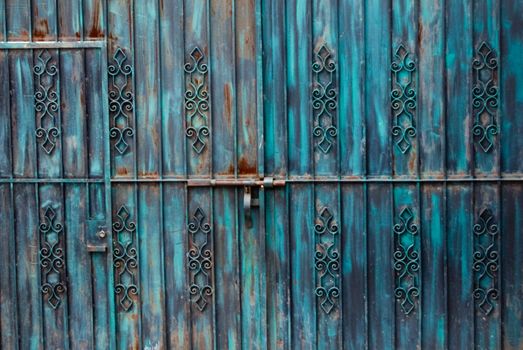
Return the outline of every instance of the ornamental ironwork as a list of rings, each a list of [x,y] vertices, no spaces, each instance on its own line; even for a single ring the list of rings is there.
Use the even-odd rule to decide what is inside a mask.
[[[337,304],[340,293],[339,285],[340,281],[340,255],[338,245],[339,228],[328,208],[324,207],[320,212],[317,218],[314,226],[315,238],[315,247],[314,264],[316,271],[316,286],[315,293],[319,300],[322,309],[327,315],[331,312]]]
[[[134,106],[134,96],[132,88],[132,79],[133,69],[131,65],[127,63],[127,56],[122,48],[117,48],[112,58],[113,62],[108,67],[108,73],[110,78],[109,89],[109,107],[111,123],[110,136],[114,143],[114,148],[121,155],[125,154],[129,147],[129,141],[134,135],[134,130],[130,123],[132,117]]]
[[[392,79],[391,98],[392,120],[392,127],[391,131],[395,145],[400,152],[404,154],[408,152],[412,145],[411,140],[417,134],[414,114],[417,106],[417,99],[415,75],[416,67],[416,63],[409,52],[401,43],[396,49],[393,56],[391,66]]]
[[[313,119],[313,135],[317,140],[317,148],[326,155],[329,152],[333,145],[338,132],[335,122],[335,115],[337,107],[337,98],[338,94],[336,86],[336,71],[337,67],[332,53],[326,45],[322,45],[317,52],[314,53],[314,61],[312,64],[313,80],[312,97]]]
[[[35,81],[34,104],[36,116],[36,126],[35,135],[43,150],[48,154],[52,153],[60,136],[60,129],[58,121],[59,96],[57,89],[58,70],[56,62],[56,58],[49,50],[45,49],[39,52],[36,57],[36,62],[33,68],[35,76]]]
[[[394,242],[395,249],[393,256],[394,260],[395,282],[395,288],[394,292],[395,296],[401,303],[401,307],[406,315],[410,314],[415,308],[416,304],[416,298],[420,295],[419,284],[419,271],[420,267],[418,227],[414,222],[414,216],[410,208],[405,207],[399,215],[399,221],[393,226]]]
[[[498,243],[499,229],[494,216],[490,209],[484,209],[481,213],[476,223],[473,228],[474,238],[474,251],[473,260],[474,282],[474,289],[473,294],[478,309],[482,311],[485,315],[489,315],[494,308],[494,300],[497,300],[499,296],[498,281],[497,273],[499,269],[499,252]]]
[[[57,309],[61,305],[62,298],[67,289],[66,284],[66,275],[63,242],[63,235],[64,229],[62,224],[58,222],[56,213],[52,206],[47,206],[44,212],[39,225],[40,239],[41,247],[39,253],[42,281],[41,290],[47,302],[53,309]]]
[[[204,310],[209,302],[208,298],[212,296],[213,292],[211,277],[213,262],[212,252],[209,247],[210,236],[212,231],[209,223],[205,221],[206,217],[205,213],[201,208],[197,208],[187,226],[189,237],[189,249],[187,253],[188,267],[190,274],[190,281],[189,292],[193,303],[200,311]]]
[[[135,222],[131,221],[131,216],[129,211],[125,206],[121,206],[113,219],[113,262],[115,281],[115,291],[116,297],[120,310],[127,311],[131,310],[134,304],[134,297],[138,295],[138,287],[136,282],[137,278],[136,274],[138,266],[138,258],[136,244],[136,226]]]
[[[474,115],[474,122],[472,132],[476,142],[484,152],[488,152],[494,147],[494,137],[500,132],[496,118],[499,101],[498,74],[498,62],[496,54],[486,42],[482,42],[478,48],[472,64],[473,70],[473,81],[474,85],[472,91],[472,104]]]
[[[208,87],[208,66],[205,62],[205,55],[197,46],[190,52],[189,57],[184,66],[186,78],[185,98],[186,124],[186,135],[192,143],[192,149],[198,154],[202,153],[206,146],[207,139],[210,133],[208,125],[209,98]]]

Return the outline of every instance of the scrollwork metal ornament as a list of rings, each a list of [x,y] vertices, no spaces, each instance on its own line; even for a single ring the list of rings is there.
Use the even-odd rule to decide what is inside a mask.
[[[136,245],[136,223],[130,220],[131,216],[129,211],[125,205],[122,205],[116,213],[116,217],[113,218],[113,262],[115,281],[115,293],[120,310],[127,311],[131,310],[135,302],[135,298],[138,294],[138,287],[136,282],[137,278],[136,274],[138,267],[138,257]]]
[[[314,61],[312,64],[313,80],[312,97],[313,119],[313,135],[317,140],[317,148],[326,155],[331,150],[338,132],[335,122],[335,115],[337,108],[337,98],[338,94],[336,86],[336,71],[337,67],[332,53],[324,43],[314,54]]]
[[[411,313],[416,307],[416,298],[420,295],[419,284],[419,273],[420,265],[418,228],[414,221],[414,215],[410,208],[406,207],[400,212],[398,222],[393,226],[394,242],[395,249],[393,255],[394,260],[393,264],[395,273],[395,288],[394,293],[396,298],[400,301],[403,312],[407,315]]]
[[[36,63],[33,68],[35,76],[35,81],[34,104],[36,116],[36,126],[35,135],[45,153],[51,154],[55,148],[57,142],[60,135],[60,129],[58,121],[59,97],[57,89],[58,69],[56,59],[49,50],[45,49],[38,52],[36,59]]]
[[[58,222],[56,213],[52,206],[47,206],[45,209],[39,225],[41,247],[39,253],[40,263],[42,278],[41,290],[47,302],[53,309],[57,309],[61,304],[63,296],[67,289],[66,284],[66,277],[65,260],[63,247],[63,235],[64,229],[62,224]]]
[[[203,312],[209,302],[208,298],[212,296],[213,292],[211,277],[213,265],[213,260],[212,253],[209,247],[210,236],[212,231],[209,223],[205,221],[206,217],[205,213],[201,208],[197,208],[187,226],[189,237],[189,249],[187,253],[188,267],[190,274],[190,281],[189,292],[193,303],[199,310]]]
[[[472,91],[472,105],[474,113],[474,122],[472,132],[477,143],[482,150],[486,153],[490,151],[494,146],[494,138],[499,132],[499,127],[496,119],[499,102],[498,71],[498,61],[496,54],[486,42],[482,42],[476,52],[476,56],[472,62],[474,81],[474,85]]]
[[[205,148],[210,133],[208,125],[209,98],[208,87],[208,66],[205,62],[205,56],[198,46],[190,52],[189,57],[184,66],[184,70],[186,75],[185,102],[186,120],[187,124],[186,129],[186,136],[192,141],[192,148],[197,154],[201,154]]]
[[[487,316],[491,313],[495,305],[494,300],[497,300],[499,296],[498,281],[497,273],[499,269],[499,252],[498,243],[499,229],[491,209],[484,209],[479,216],[478,220],[473,228],[474,238],[473,270],[474,272],[474,287],[473,296],[476,301],[476,307]]]
[[[416,81],[415,82],[416,63],[409,52],[401,43],[396,49],[394,53],[391,65],[392,80],[391,99],[391,107],[393,116],[391,132],[397,149],[403,154],[407,153],[412,146],[411,140],[417,134],[414,115],[417,104]]]
[[[134,135],[134,130],[130,123],[132,117],[134,106],[134,95],[132,89],[132,79],[133,69],[131,65],[127,63],[127,56],[122,48],[118,47],[112,58],[113,62],[108,67],[108,73],[110,78],[109,91],[109,109],[111,117],[111,123],[110,136],[114,141],[114,148],[121,155],[125,154],[129,147],[129,141]]]
[[[339,228],[328,208],[324,207],[320,212],[317,218],[314,226],[315,240],[315,247],[314,264],[316,271],[316,286],[315,293],[320,302],[320,306],[327,315],[336,307],[338,299],[340,295],[339,283],[340,275],[340,255],[338,245]]]

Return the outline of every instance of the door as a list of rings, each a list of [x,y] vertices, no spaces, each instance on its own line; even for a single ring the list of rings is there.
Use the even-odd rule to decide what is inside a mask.
[[[0,0],[0,239],[0,344],[7,349],[523,349],[523,215],[522,169],[523,97],[521,1],[435,1],[263,0],[139,0]]]

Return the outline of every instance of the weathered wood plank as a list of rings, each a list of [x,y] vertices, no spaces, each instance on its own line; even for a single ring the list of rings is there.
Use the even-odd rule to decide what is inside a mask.
[[[65,1],[58,1],[57,17],[59,18],[58,25],[59,40],[64,41],[78,41],[83,39],[83,18],[82,13],[81,0],[69,0]]]
[[[16,41],[28,41],[32,39],[31,18],[31,0],[5,0],[6,17],[7,27],[7,40]]]
[[[0,159],[0,177],[5,178],[12,176],[12,145],[13,141],[11,140],[12,126],[10,107],[11,103],[10,84],[10,77],[9,50],[0,50],[0,74],[3,78],[0,82],[0,147],[3,151],[3,155]]]
[[[34,41],[56,41],[57,39],[58,18],[57,7],[57,0],[36,0],[32,2],[32,19],[32,37]]]
[[[84,40],[101,40],[105,38],[106,32],[106,20],[105,5],[106,1],[102,0],[83,0],[82,18],[83,30],[83,36]]]

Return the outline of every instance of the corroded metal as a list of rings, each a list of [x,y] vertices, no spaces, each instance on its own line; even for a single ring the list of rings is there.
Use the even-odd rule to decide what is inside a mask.
[[[131,310],[135,302],[135,298],[138,294],[137,278],[136,273],[138,266],[138,258],[136,246],[136,223],[130,220],[131,215],[126,206],[121,206],[113,219],[113,261],[115,280],[115,293],[120,310],[127,311]]]
[[[396,49],[394,53],[391,65],[392,78],[391,105],[393,117],[391,130],[394,140],[396,146],[401,153],[407,153],[412,146],[411,139],[415,137],[417,132],[416,129],[414,112],[416,108],[417,102],[416,83],[415,79],[416,63],[409,51],[401,43]]]
[[[321,309],[328,315],[336,306],[340,293],[339,285],[340,283],[340,259],[339,246],[337,240],[339,233],[339,229],[337,224],[328,208],[324,207],[320,212],[314,225],[314,229],[316,244],[315,243],[314,265],[316,272],[316,286],[315,293],[319,300]]]
[[[394,293],[397,299],[401,301],[401,306],[405,314],[409,314],[416,308],[416,298],[420,295],[419,284],[420,254],[419,253],[419,237],[417,225],[414,222],[414,216],[411,208],[405,207],[399,215],[399,220],[393,227],[395,250],[393,255],[394,259],[394,267],[396,278]]]
[[[199,47],[195,47],[189,54],[189,58],[185,64],[184,69],[186,76],[185,105],[187,125],[186,130],[186,136],[192,141],[192,149],[198,154],[202,153],[207,144],[206,140],[210,133],[208,125],[209,98],[208,87],[208,66],[205,62],[205,56]]]
[[[66,284],[65,253],[62,247],[63,243],[63,237],[64,229],[62,224],[58,222],[56,213],[52,206],[47,206],[44,212],[39,225],[40,239],[41,248],[39,253],[42,278],[41,290],[47,302],[53,309],[57,309],[60,305],[63,297],[67,289]]]
[[[490,209],[484,209],[481,213],[476,223],[473,228],[474,240],[473,271],[474,269],[474,288],[473,294],[478,309],[486,315],[489,315],[495,307],[494,301],[499,298],[498,278],[497,274],[499,269],[499,250],[498,243],[499,229],[494,216]]]
[[[189,290],[193,304],[201,311],[205,309],[213,292],[211,277],[213,262],[213,258],[209,243],[211,232],[212,232],[211,225],[205,221],[206,217],[205,213],[201,208],[197,208],[187,226],[187,228],[190,238],[190,242],[189,249],[187,253],[187,263],[190,274],[190,283]]]
[[[337,98],[338,94],[336,86],[336,71],[337,67],[332,53],[326,45],[322,45],[314,55],[314,61],[312,65],[312,71],[314,75],[312,93],[313,121],[313,134],[317,140],[317,148],[326,155],[331,149],[338,132],[335,122],[335,115],[337,107]]]
[[[494,51],[486,42],[482,42],[478,48],[472,64],[474,75],[474,84],[472,92],[472,104],[474,112],[474,122],[472,132],[477,145],[485,152],[489,152],[494,146],[494,138],[499,132],[499,128],[497,120],[497,111],[499,103],[498,70],[498,60]]]
[[[42,149],[48,154],[52,153],[60,136],[60,128],[58,120],[59,100],[59,96],[57,86],[58,76],[57,59],[49,49],[43,49],[38,52],[33,70],[35,76],[34,93],[34,102],[36,117],[36,128],[35,133]]]
[[[121,154],[125,154],[129,147],[129,141],[134,135],[134,130],[131,125],[131,121],[134,107],[134,94],[132,88],[132,82],[133,68],[127,61],[127,56],[122,48],[117,48],[112,58],[112,63],[108,68],[108,73],[110,77],[109,92],[109,108],[111,120],[110,138],[114,140],[114,149]]]

